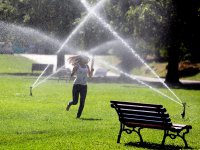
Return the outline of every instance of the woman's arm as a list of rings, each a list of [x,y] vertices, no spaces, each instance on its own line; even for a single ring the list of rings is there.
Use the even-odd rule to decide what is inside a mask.
[[[78,68],[78,66],[74,66],[72,70],[71,77],[74,76],[74,75],[76,72]]]
[[[94,69],[92,67],[91,70],[87,64],[88,72],[88,76],[91,77],[93,76],[93,73]]]

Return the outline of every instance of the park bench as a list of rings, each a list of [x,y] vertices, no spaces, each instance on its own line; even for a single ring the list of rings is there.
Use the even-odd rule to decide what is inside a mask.
[[[33,63],[32,66],[32,75],[34,71],[44,71],[46,68],[45,74],[48,75],[52,74],[53,72],[53,64],[43,64]],[[48,67],[46,70],[47,65]]]
[[[166,109],[161,105],[154,104],[136,103],[130,102],[114,101],[110,101],[111,103],[111,107],[115,109],[117,112],[119,118],[120,124],[120,128],[118,136],[117,143],[121,143],[120,142],[121,135],[123,131],[127,133],[128,134],[132,134],[130,133],[135,132],[139,135],[140,141],[140,143],[143,143],[143,139],[140,130],[144,128],[157,129],[162,130],[164,131],[164,135],[162,141],[162,146],[164,146],[165,140],[168,136],[172,139],[176,139],[174,138],[179,137],[184,141],[186,149],[188,146],[187,142],[185,138],[185,134],[189,133],[189,130],[192,129],[192,125],[175,124],[171,122],[169,115],[166,111]]]

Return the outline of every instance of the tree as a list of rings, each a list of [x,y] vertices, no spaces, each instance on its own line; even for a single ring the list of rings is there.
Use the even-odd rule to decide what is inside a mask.
[[[181,50],[180,52],[181,45],[183,45],[189,50],[194,51],[192,52],[197,51],[197,47],[196,46],[192,47],[193,43],[196,45],[200,32],[199,34],[199,30],[197,27],[199,25],[197,17],[198,15],[199,2],[195,0],[191,1],[183,0],[173,0],[174,12],[172,13],[173,15],[171,22],[169,33],[168,46],[168,56],[169,56],[167,69],[167,73],[165,81],[168,83],[179,83],[179,78],[178,67],[180,55]]]
[[[200,4],[200,0],[168,0],[170,1],[162,0],[150,0],[148,1],[144,0],[130,1],[124,0],[123,2],[115,0],[111,0],[113,5],[110,10],[109,16],[112,24],[117,25],[116,29],[121,33],[125,35],[132,35],[132,40],[133,42],[137,39],[142,42],[137,43],[136,47],[136,51],[141,55],[145,54],[155,54],[159,57],[161,57],[161,49],[166,50],[168,58],[168,62],[166,79],[165,81],[169,83],[179,83],[179,61],[186,58],[193,62],[198,62],[200,59],[198,54],[199,46],[198,42],[200,38],[199,28]]]
[[[153,55],[157,54],[157,58],[161,56],[160,51],[161,47],[163,50],[165,46],[164,40],[167,34],[165,31],[167,27],[168,23],[168,19],[167,17],[168,11],[167,11],[171,1],[168,1],[160,0],[161,1],[153,0],[148,1],[144,0],[139,0],[135,1],[126,0],[120,1],[116,0],[112,0],[110,8],[108,10],[108,17],[112,26],[118,31],[120,35],[123,35],[124,39],[129,39],[129,43],[140,56],[144,59],[149,55]],[[133,69],[135,63],[134,58],[132,58],[133,62],[127,61],[126,62],[126,57],[120,57],[124,59],[122,66],[128,66],[133,63],[132,67]],[[130,72],[132,70],[129,66],[125,71]],[[129,56],[131,55],[126,55]]]
[[[67,34],[73,29],[74,25],[75,19],[81,16],[81,12],[82,10],[78,1],[70,0],[61,0],[57,1],[53,0],[2,0],[2,2],[0,5],[0,10],[1,14],[0,19],[3,21],[14,23],[23,24],[44,31],[49,32],[56,36],[62,37],[66,37]]]

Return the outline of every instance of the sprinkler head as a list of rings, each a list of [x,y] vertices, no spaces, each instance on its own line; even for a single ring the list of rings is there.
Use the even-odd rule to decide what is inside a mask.
[[[30,96],[32,96],[32,87],[30,87]]]
[[[183,104],[183,110],[182,115],[181,113],[183,120],[185,117],[186,106],[186,102],[181,103]]]

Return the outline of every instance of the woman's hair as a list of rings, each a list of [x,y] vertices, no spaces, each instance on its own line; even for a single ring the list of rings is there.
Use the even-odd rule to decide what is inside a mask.
[[[90,60],[91,59],[87,56],[83,55],[74,55],[76,56],[72,56],[68,58],[68,62],[74,66],[81,62],[81,61],[85,61],[87,64]]]

